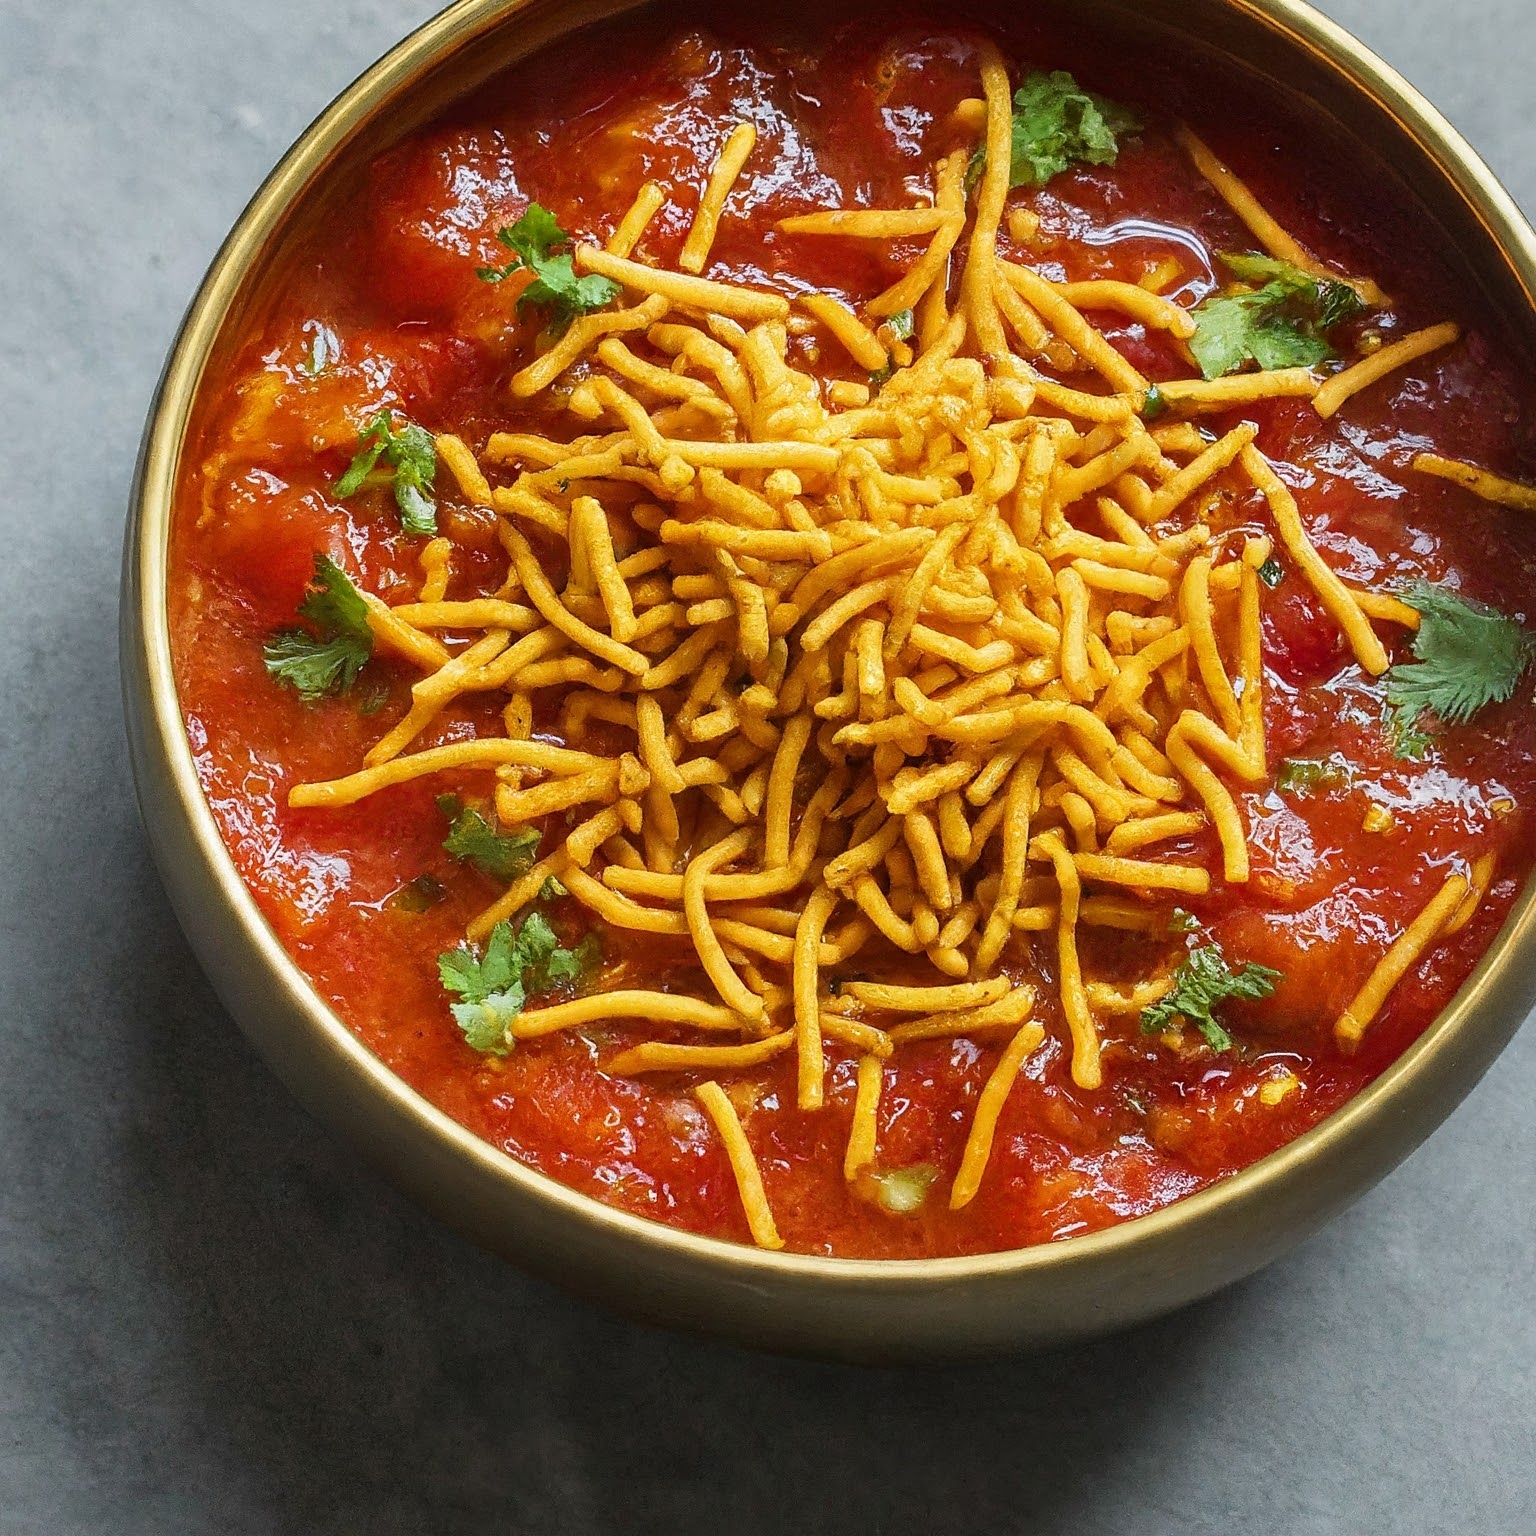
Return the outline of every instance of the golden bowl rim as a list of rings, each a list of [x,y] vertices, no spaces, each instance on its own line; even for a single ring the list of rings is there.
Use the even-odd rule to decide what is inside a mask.
[[[1536,940],[1536,875],[1532,876],[1474,971],[1418,1039],[1383,1073],[1317,1125],[1252,1165],[1149,1213],[1065,1239],[959,1257],[872,1259],[765,1250],[744,1242],[707,1236],[606,1205],[505,1153],[447,1115],[384,1064],[323,999],[279,941],[235,867],[198,780],[173,676],[167,603],[169,536],[181,451],[204,369],[231,304],[284,214],[381,101],[418,78],[433,63],[514,20],[537,0],[457,0],[396,44],[335,98],[285,153],[232,227],[198,289],[174,341],[149,415],[130,510],[125,559],[125,592],[133,593],[137,610],[124,613],[124,690],[146,689],[153,749],[170,774],[180,811],[219,898],[227,902],[258,962],[277,977],[290,1003],[326,1044],[418,1131],[564,1217],[739,1277],[807,1280],[835,1287],[951,1287],[957,1282],[1075,1268],[1131,1253],[1173,1229],[1198,1226],[1223,1211],[1261,1200],[1299,1168],[1329,1151],[1344,1151],[1367,1127],[1388,1116],[1413,1085],[1441,1068],[1476,1037],[1493,981]],[[1217,0],[1224,8],[1258,22],[1330,64],[1406,129],[1474,212],[1536,306],[1536,233],[1505,189],[1464,138],[1416,88],[1347,31],[1302,0]],[[1482,1032],[1514,1033],[1508,1021],[1491,1020]],[[135,774],[143,790],[139,742],[135,741]],[[571,22],[572,29],[600,13],[586,13]]]

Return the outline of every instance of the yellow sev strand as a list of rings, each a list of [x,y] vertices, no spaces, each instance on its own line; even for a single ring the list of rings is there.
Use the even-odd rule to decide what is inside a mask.
[[[1308,580],[1326,610],[1343,631],[1362,668],[1378,677],[1387,670],[1391,659],[1349,589],[1324,562],[1304,530],[1294,496],[1261,453],[1250,444],[1244,447],[1240,459],[1249,477],[1264,496],[1284,546]]]
[[[976,210],[969,253],[962,279],[962,301],[983,356],[1002,357],[1008,350],[993,293],[996,238],[1008,192],[1011,161],[1012,108],[1007,70],[996,48],[987,43],[982,49],[981,72],[986,111],[985,165],[976,196]]]
[[[795,932],[792,967],[795,1031],[798,1055],[798,1104],[801,1109],[818,1109],[824,1100],[825,1059],[820,1024],[820,984],[818,950],[828,919],[840,898],[837,892],[821,884],[807,902]]]
[[[965,191],[964,178],[968,156],[965,150],[958,150],[941,162],[936,173],[935,205],[946,215],[923,255],[902,278],[867,303],[867,312],[874,316],[885,317],[928,303],[919,316],[922,346],[929,347],[947,319],[944,295],[946,283],[942,280],[947,272],[951,255],[964,228]]]
[[[1453,322],[1445,322],[1412,333],[1366,357],[1328,379],[1313,396],[1312,404],[1318,415],[1326,419],[1335,414],[1348,399],[1392,372],[1453,343],[1460,337],[1460,327]]]
[[[844,1176],[849,1182],[876,1159],[879,1103],[883,1084],[883,1061],[877,1055],[867,1055],[860,1058],[857,1070],[855,1106],[844,1161]]]
[[[845,982],[840,989],[840,995],[849,996],[871,1007],[901,1012],[927,1013],[987,1005],[998,1001],[1009,992],[1010,984],[1005,976],[983,980],[945,985],[911,986],[859,981]]]
[[[741,855],[750,845],[753,833],[744,827],[696,855],[690,862],[683,876],[682,897],[684,912],[699,960],[723,1001],[750,1020],[761,1021],[766,1017],[762,1000],[748,988],[731,964],[713,927],[704,892],[705,880],[722,865]]]
[[[766,1062],[786,1049],[794,1039],[794,1032],[788,1030],[757,1040],[735,1045],[696,1045],[649,1041],[623,1051],[606,1063],[604,1069],[608,1075],[629,1076],[655,1071],[678,1071],[746,1068]]]
[[[1473,859],[1470,878],[1471,889],[1441,930],[1441,937],[1448,937],[1464,928],[1475,914],[1491,883],[1496,863],[1495,854],[1485,853]]]
[[[904,209],[835,209],[785,217],[778,221],[776,228],[783,233],[827,235],[872,239],[894,239],[934,233],[944,226],[950,215],[938,206]]]
[[[870,372],[879,372],[889,361],[886,351],[873,332],[861,322],[851,310],[828,295],[812,294],[800,297],[799,303],[835,336],[856,363]]]
[[[1229,375],[1211,380],[1172,380],[1158,384],[1159,394],[1169,407],[1186,412],[1223,411],[1269,399],[1291,397],[1312,398],[1318,393],[1322,381],[1310,368],[1293,368]]]
[[[719,153],[677,263],[686,272],[700,274],[706,265],[725,203],[756,142],[756,129],[750,122],[741,122],[731,131]]]
[[[296,808],[348,806],[387,787],[448,770],[516,765],[556,772],[617,771],[608,760],[541,742],[495,737],[457,742],[400,757],[335,780],[296,785],[289,791],[288,804]]]
[[[975,1197],[989,1161],[999,1115],[1024,1061],[1044,1040],[1044,1030],[1038,1023],[1027,1023],[1014,1035],[990,1075],[980,1096],[957,1174],[951,1188],[949,1204],[951,1210],[961,1210]]]
[[[437,639],[422,632],[373,594],[359,590],[368,611],[368,626],[376,641],[419,665],[435,671],[450,661],[450,653]]]
[[[1435,476],[1463,486],[1484,500],[1521,511],[1536,512],[1536,488],[1510,480],[1466,462],[1447,458],[1431,453],[1419,453],[1410,463],[1415,471]]]
[[[765,1192],[759,1167],[734,1106],[718,1082],[708,1081],[695,1087],[694,1094],[714,1124],[725,1148],[753,1240],[760,1247],[774,1251],[783,1247]]]
[[[1081,896],[1081,884],[1077,869],[1058,832],[1042,834],[1040,842],[1052,862],[1061,892],[1058,920],[1058,957],[1061,998],[1073,1040],[1072,1073],[1074,1082],[1081,1088],[1097,1088],[1102,1080],[1099,1037],[1088,1002],[1077,949],[1076,932]]]
[[[624,258],[630,256],[653,218],[666,201],[665,192],[659,184],[648,180],[641,186],[630,208],[607,241],[605,247],[609,254]]]
[[[720,283],[689,274],[665,271],[608,253],[585,243],[576,247],[575,264],[583,271],[599,274],[637,291],[748,322],[788,319],[789,303],[779,295]]]
[[[517,1039],[535,1038],[607,1019],[630,1019],[710,1030],[741,1030],[746,1022],[736,1011],[684,995],[643,989],[622,989],[526,1009],[517,1016],[511,1030]]]
[[[1395,986],[1427,950],[1454,916],[1472,888],[1464,874],[1450,876],[1377,964],[1334,1026],[1335,1039],[1343,1051],[1353,1050]]]

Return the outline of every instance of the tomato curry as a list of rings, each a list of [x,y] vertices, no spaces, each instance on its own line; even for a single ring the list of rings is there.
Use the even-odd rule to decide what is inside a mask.
[[[918,8],[748,21],[664,7],[544,51],[322,191],[204,396],[172,541],[176,676],[200,779],[241,877],[316,990],[402,1079],[491,1144],[596,1200],[707,1235],[851,1257],[928,1257],[1013,1248],[1090,1231],[1161,1207],[1251,1164],[1319,1122],[1390,1064],[1446,1004],[1489,943],[1530,869],[1536,752],[1523,625],[1536,572],[1517,364],[1417,230],[1414,206],[1298,109],[1238,76],[1114,45],[1050,16],[996,30]]]

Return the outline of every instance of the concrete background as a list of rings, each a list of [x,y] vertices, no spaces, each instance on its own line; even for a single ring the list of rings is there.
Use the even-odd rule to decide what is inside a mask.
[[[1135,1334],[1043,1359],[928,1371],[864,1371],[771,1359],[628,1326],[525,1279],[432,1225],[298,1110],[244,1045],[186,951],[145,851],[121,740],[113,637],[123,507],[143,414],[180,314],[217,242],[280,151],[339,87],[429,12],[430,0],[58,2],[0,1],[0,409],[4,425],[0,560],[0,1022],[0,1534],[678,1531],[1202,1533],[1521,1533],[1536,1529],[1536,1189],[1529,1108],[1536,1097],[1536,1031],[1528,1030],[1451,1122],[1395,1176],[1297,1255],[1211,1302]],[[1536,209],[1536,7],[1528,0],[1326,0],[1324,8],[1402,67],[1470,135],[1528,209]]]

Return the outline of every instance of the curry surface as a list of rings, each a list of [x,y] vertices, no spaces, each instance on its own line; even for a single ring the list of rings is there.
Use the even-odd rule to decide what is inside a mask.
[[[362,422],[383,406],[473,443],[507,427],[569,435],[552,408],[511,402],[504,380],[527,353],[502,296],[474,270],[500,258],[493,234],[536,198],[572,230],[605,236],[647,177],[677,191],[642,247],[651,261],[674,262],[725,125],[750,115],[760,143],[718,236],[710,275],[861,299],[889,282],[918,250],[774,235],[773,219],[821,207],[905,204],[937,155],[964,141],[946,121],[955,101],[975,93],[974,33],[917,10],[841,22],[707,23],[674,12],[589,33],[537,58],[321,195],[309,235],[285,257],[224,375],[209,382],[173,536],[172,614],[178,682],[200,777],[238,868],[285,945],[358,1036],[411,1085],[494,1145],[596,1199],[703,1233],[742,1240],[747,1232],[726,1155],[681,1075],[609,1079],[595,1064],[644,1032],[614,1027],[523,1043],[504,1060],[471,1052],[449,1015],[434,963],[499,889],[445,852],[437,794],[488,795],[489,773],[401,785],[341,812],[289,810],[291,785],[345,775],[408,705],[410,675],[379,657],[355,697],[308,706],[266,676],[261,644],[291,619],[317,550],[329,550],[389,602],[416,592],[420,541],[401,534],[386,495],[333,498]],[[1017,936],[1005,968],[1041,982],[1038,1015],[1049,1033],[1007,1100],[981,1193],[959,1213],[942,1200],[1000,1042],[942,1041],[906,1047],[886,1066],[877,1169],[932,1166],[940,1180],[916,1214],[894,1215],[841,1173],[857,1064],[833,1051],[826,1110],[797,1110],[792,1056],[753,1073],[747,1124],[781,1232],[792,1250],[906,1258],[980,1252],[1065,1237],[1152,1210],[1245,1166],[1314,1125],[1389,1064],[1448,1000],[1492,937],[1531,864],[1536,731],[1525,692],[1439,740],[1425,762],[1399,761],[1386,745],[1379,694],[1295,572],[1264,600],[1269,759],[1340,757],[1347,777],[1309,794],[1239,790],[1254,862],[1251,883],[1184,902],[1227,953],[1285,973],[1272,999],[1227,1007],[1237,1050],[1172,1052],[1126,1018],[1103,1021],[1105,1086],[1090,1093],[1071,1084],[1051,944]],[[1060,68],[1142,110],[1148,125],[1111,168],[1072,170],[1032,197],[1043,239],[1024,254],[1050,276],[1136,278],[1173,254],[1186,274],[1169,296],[1190,304],[1217,285],[1213,254],[1252,242],[1169,137],[1185,115],[1302,240],[1346,271],[1370,272],[1394,297],[1386,338],[1446,317],[1467,326],[1466,342],[1358,397],[1326,424],[1301,400],[1205,419],[1218,429],[1252,418],[1330,565],[1359,587],[1422,575],[1524,617],[1536,570],[1536,545],[1517,517],[1407,469],[1412,452],[1431,447],[1514,474],[1533,469],[1513,373],[1475,307],[1425,256],[1410,208],[1280,105],[1177,59],[1122,55],[1044,21],[1007,42],[1015,67]],[[1475,919],[1409,973],[1351,1058],[1337,1053],[1330,1028],[1377,960],[1459,860],[1493,850],[1498,873]],[[708,989],[686,943],[607,932],[602,984]],[[490,517],[462,503],[441,476],[442,526],[456,544],[451,598],[493,590],[504,566]],[[1084,969],[1097,979],[1142,976],[1177,941],[1085,930]],[[1163,339],[1112,315],[1091,317],[1151,379],[1187,373]],[[491,703],[460,699],[422,746],[492,728]],[[1264,532],[1263,504],[1241,488],[1216,512],[1216,528]],[[405,911],[397,892],[430,872],[448,893],[427,911]],[[1272,1104],[1260,1092],[1285,1071],[1301,1085]],[[1389,832],[1361,830],[1369,805],[1391,812]],[[556,914],[575,933],[586,919],[567,901]],[[872,949],[850,974],[877,975]]]

